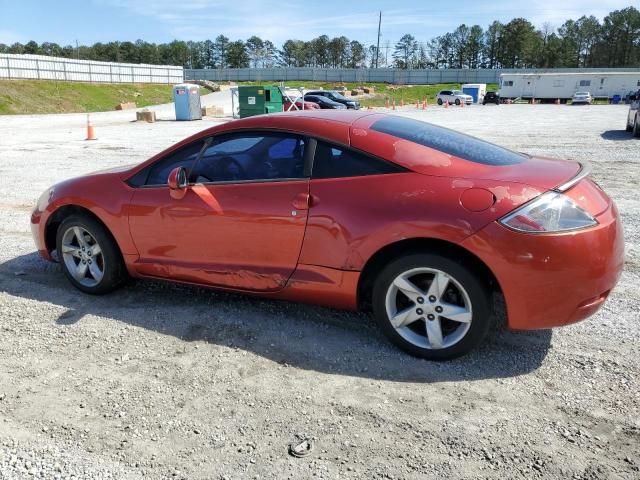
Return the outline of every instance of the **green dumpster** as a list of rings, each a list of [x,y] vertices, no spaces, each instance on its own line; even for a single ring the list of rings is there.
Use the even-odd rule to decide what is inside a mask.
[[[278,86],[238,86],[239,110],[240,119],[241,118],[268,113],[281,112],[283,109],[283,96]]]

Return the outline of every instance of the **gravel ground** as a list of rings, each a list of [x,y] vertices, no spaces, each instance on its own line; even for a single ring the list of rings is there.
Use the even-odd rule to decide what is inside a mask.
[[[592,161],[595,178],[619,204],[626,231],[627,265],[620,283],[602,310],[588,321],[556,330],[521,333],[494,331],[483,347],[464,358],[442,364],[416,360],[389,346],[365,315],[141,281],[105,297],[88,297],[71,288],[57,266],[38,259],[29,232],[29,211],[41,192],[52,183],[93,170],[140,161],[182,137],[212,125],[215,121],[131,123],[131,111],[93,115],[99,141],[84,143],[84,115],[0,116],[0,301],[0,478],[160,478],[219,479],[386,478],[390,479],[495,478],[640,479],[639,353],[636,341],[640,332],[640,141],[623,132],[626,110],[623,106],[502,105],[396,112],[458,129],[525,152]],[[315,449],[304,459],[287,455],[289,443],[310,437]]]

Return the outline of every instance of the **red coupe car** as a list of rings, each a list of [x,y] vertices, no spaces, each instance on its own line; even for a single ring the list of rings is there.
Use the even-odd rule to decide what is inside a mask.
[[[378,323],[390,340],[411,354],[431,359],[447,359],[463,354],[479,344],[489,328],[494,293],[504,296],[508,326],[513,329],[538,329],[568,324],[585,318],[599,309],[617,282],[623,266],[623,233],[614,202],[588,176],[588,166],[575,162],[540,158],[514,152],[445,128],[402,117],[368,112],[321,110],[252,117],[209,128],[161,152],[140,165],[91,174],[55,185],[42,194],[30,219],[37,248],[46,259],[58,259],[71,283],[84,292],[100,295],[120,286],[128,277],[162,279],[343,308],[372,310]]]

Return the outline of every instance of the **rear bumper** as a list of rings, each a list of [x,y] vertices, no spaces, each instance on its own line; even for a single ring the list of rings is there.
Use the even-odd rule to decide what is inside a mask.
[[[620,277],[624,261],[624,244],[622,227],[613,201],[610,207],[597,217],[599,225],[590,229],[570,233],[534,235],[514,232],[495,222],[463,242],[464,246],[482,259],[495,275],[504,294],[509,327],[518,330],[541,329],[565,325],[582,320],[595,313],[602,305]]]

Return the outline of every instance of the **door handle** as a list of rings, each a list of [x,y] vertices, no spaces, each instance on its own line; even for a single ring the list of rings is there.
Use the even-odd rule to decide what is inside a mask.
[[[295,209],[300,210],[307,210],[311,205],[311,196],[307,193],[300,193],[293,198],[292,204]]]

